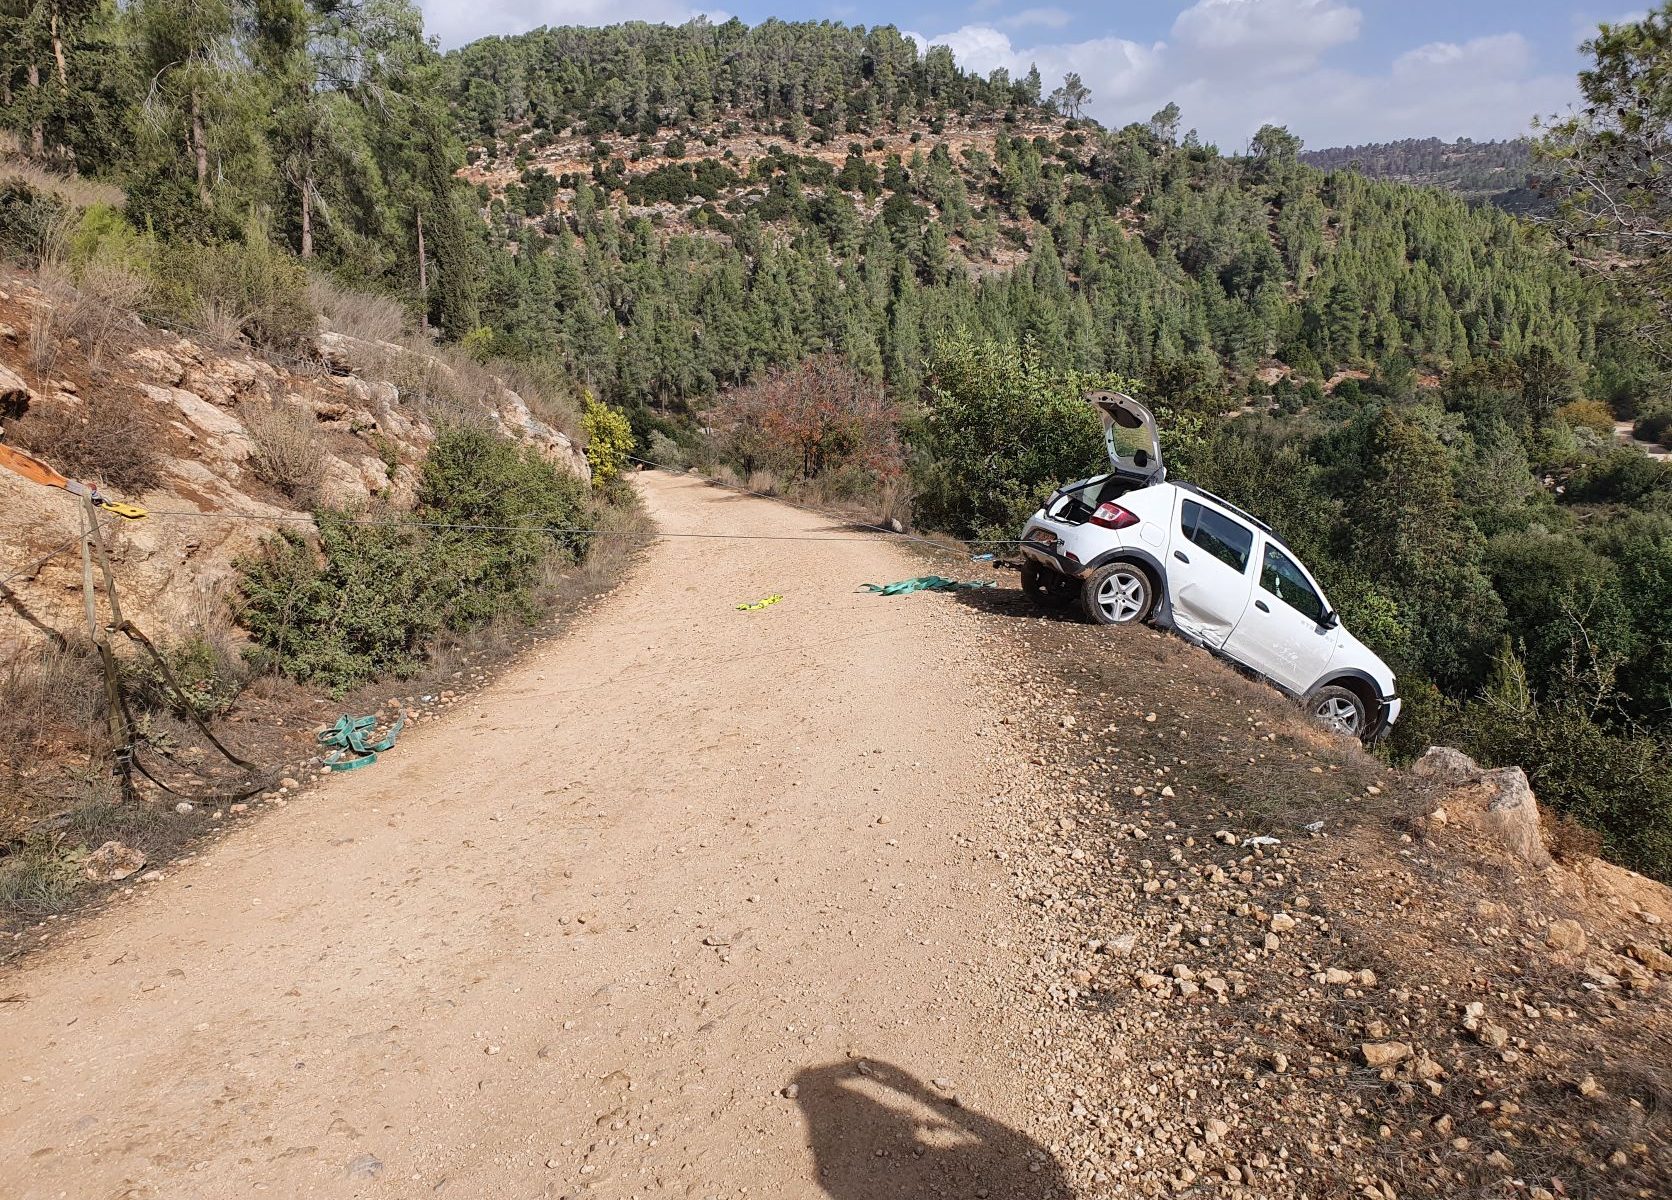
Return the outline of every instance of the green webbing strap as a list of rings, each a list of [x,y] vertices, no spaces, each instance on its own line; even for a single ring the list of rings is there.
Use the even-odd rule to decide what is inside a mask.
[[[933,591],[942,592],[993,587],[990,581],[957,581],[934,575],[898,581],[887,585],[863,584],[859,590],[869,591],[886,596],[900,595],[920,591]]]
[[[373,741],[377,719],[375,715],[352,717],[345,715],[331,728],[317,735],[319,744],[336,747],[332,753],[324,758],[322,764],[326,770],[339,772],[359,768],[376,762],[379,753],[391,749],[404,725],[406,715],[402,709],[401,715],[382,736]]]

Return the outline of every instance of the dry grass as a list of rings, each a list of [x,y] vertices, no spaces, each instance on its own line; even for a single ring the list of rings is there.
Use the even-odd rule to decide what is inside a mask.
[[[200,298],[192,308],[191,327],[194,335],[218,349],[225,351],[236,351],[245,348],[244,332],[249,317],[222,298]]]
[[[766,496],[773,497],[780,495],[783,490],[782,483],[775,472],[764,469],[758,469],[750,472],[745,485],[750,491]]]
[[[56,365],[68,339],[76,340],[89,369],[98,370],[107,351],[124,349],[133,339],[135,312],[147,294],[149,284],[140,273],[122,262],[95,259],[84,266],[76,279],[51,259],[43,259],[37,283],[47,302],[35,308],[30,328],[29,365],[38,376],[48,374]]]
[[[412,324],[404,307],[391,297],[348,288],[327,276],[316,274],[310,276],[306,289],[306,302],[323,317],[331,328],[346,335],[367,340],[400,343],[410,334]]]
[[[892,527],[890,522],[897,523],[901,530],[911,529],[913,521],[915,490],[908,475],[902,473],[883,481],[876,493],[875,504],[878,524]]]
[[[293,404],[275,403],[253,408],[245,413],[245,424],[254,448],[251,465],[257,477],[277,488],[292,500],[306,507],[319,499],[327,453],[325,442],[313,414]]]
[[[161,425],[141,407],[106,389],[99,389],[73,406],[65,404],[51,408],[37,407],[8,428],[8,437],[68,476],[110,487],[121,494],[134,495],[147,491],[161,481],[165,437]]]
[[[99,205],[120,209],[126,202],[125,192],[115,185],[79,176],[64,176],[19,159],[0,161],[0,186],[17,181],[36,191],[51,195],[69,208],[77,210]]]
[[[390,297],[351,289],[325,276],[315,275],[308,281],[307,300],[331,329],[367,344],[358,348],[355,370],[366,377],[387,379],[439,424],[475,424],[500,407],[507,389],[519,395],[535,418],[581,443],[580,412],[571,394],[571,385],[559,368],[500,360],[482,363],[457,346],[438,345],[416,331],[404,306]]]

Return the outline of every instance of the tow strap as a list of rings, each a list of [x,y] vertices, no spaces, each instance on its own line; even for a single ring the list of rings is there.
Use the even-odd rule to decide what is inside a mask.
[[[757,601],[737,604],[735,608],[740,611],[760,611],[781,601],[784,597],[779,594],[771,594]]]
[[[886,596],[900,595],[921,591],[949,592],[959,590],[988,588],[995,585],[989,581],[956,581],[936,575],[931,575],[894,582],[887,585],[863,584],[859,590],[872,592]]]
[[[378,723],[375,715],[356,717],[343,715],[333,727],[318,734],[317,741],[322,745],[336,747],[334,751],[322,760],[322,766],[329,771],[340,772],[360,768],[376,762],[379,754],[392,748],[405,723],[406,715],[403,708],[398,719],[380,737],[372,733]]]

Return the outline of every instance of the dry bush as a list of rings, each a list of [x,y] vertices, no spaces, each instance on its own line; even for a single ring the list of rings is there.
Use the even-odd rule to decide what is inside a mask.
[[[245,424],[254,449],[250,464],[257,477],[277,488],[292,500],[305,507],[318,500],[323,479],[327,449],[313,414],[293,404],[278,403],[253,408],[245,414]]]
[[[582,414],[573,394],[571,384],[560,367],[554,364],[521,363],[496,358],[485,365],[485,370],[498,378],[513,391],[520,395],[536,418],[579,443],[583,426]]]
[[[915,490],[909,476],[901,474],[885,478],[876,490],[877,523],[886,526],[897,524],[903,531],[912,527]]]
[[[99,389],[78,404],[34,409],[8,428],[8,437],[64,474],[130,495],[145,492],[160,482],[165,454],[164,429],[150,413],[127,397]]]
[[[310,275],[305,292],[307,301],[325,320],[331,329],[349,336],[366,340],[401,343],[408,333],[410,322],[405,308],[396,300],[388,296],[352,289],[325,275]]]
[[[98,205],[120,209],[126,204],[126,196],[122,189],[111,184],[81,176],[64,176],[21,160],[0,161],[0,185],[15,182],[52,196],[70,209],[84,209]]]
[[[86,745],[99,736],[103,728],[104,695],[101,671],[92,646],[79,642],[59,643],[45,642],[9,655],[0,670],[0,757],[16,768],[28,764],[37,748],[54,743],[67,742]]]
[[[137,310],[147,294],[148,285],[143,275],[128,264],[115,260],[95,258],[84,266],[75,280],[60,265],[43,260],[37,283],[47,301],[34,309],[30,332],[29,357],[31,368],[38,374],[48,374],[56,364],[68,339],[76,339],[89,368],[98,369],[107,350],[121,349],[130,338]]]
[[[32,313],[27,350],[27,362],[31,371],[39,377],[49,374],[56,366],[62,347],[63,337],[58,324],[59,301],[49,298],[48,302],[35,308]]]
[[[80,342],[88,366],[97,370],[107,349],[121,349],[131,338],[136,310],[145,298],[148,288],[146,279],[132,267],[119,261],[95,259],[84,266],[74,284],[64,284],[61,289],[62,302],[55,319],[60,337],[74,337]]]
[[[219,349],[242,348],[247,317],[233,305],[220,298],[203,298],[194,303],[190,318],[190,325],[199,339]]]
[[[305,299],[331,329],[366,344],[356,349],[355,371],[368,378],[381,378],[395,384],[405,398],[418,405],[433,422],[446,425],[480,425],[484,417],[500,408],[507,388],[520,396],[536,419],[580,442],[581,415],[566,377],[559,368],[504,360],[481,362],[459,346],[440,346],[413,329],[409,313],[398,301],[383,295],[356,290],[326,276],[314,275],[308,281]]]
[[[763,469],[759,469],[749,472],[746,485],[750,491],[766,496],[779,496],[783,490],[780,479],[775,472]]]

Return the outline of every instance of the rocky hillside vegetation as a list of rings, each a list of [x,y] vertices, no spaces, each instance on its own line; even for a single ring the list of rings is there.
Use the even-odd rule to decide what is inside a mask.
[[[1076,1194],[1399,1198],[1471,1196],[1655,1196],[1672,1165],[1664,1102],[1672,1065],[1672,891],[1593,858],[1565,839],[1518,769],[1486,770],[1456,750],[1433,748],[1406,773],[1310,727],[1265,690],[1179,642],[1139,631],[1125,637],[1056,620],[988,621],[981,637],[1013,703],[1010,723],[1044,769],[1019,779],[1000,802],[1009,824],[1001,841],[971,849],[1000,859],[1043,936],[1024,997],[1033,1036],[1015,1055]],[[1028,613],[1016,594],[992,591],[970,601],[1013,618]]]
[[[293,764],[315,753],[309,728],[349,708],[380,708],[394,680],[413,720],[424,707],[412,683],[429,683],[429,702],[449,703],[477,660],[550,612],[562,597],[608,576],[613,546],[589,557],[592,528],[632,524],[614,480],[620,461],[587,457],[605,450],[618,423],[585,414],[586,401],[508,364],[496,369],[420,334],[398,304],[297,274],[267,302],[295,331],[281,341],[205,319],[180,322],[163,294],[172,251],[154,246],[130,264],[98,245],[116,210],[67,181],[0,165],[0,192],[53,210],[50,244],[11,242],[14,265],[0,270],[0,440],[146,514],[135,521],[100,512],[123,615],[160,649],[159,665],[134,642],[112,634],[130,732],[155,778],[189,797],[180,804],[141,778],[146,803],[124,802],[106,692],[83,606],[80,503],[67,492],[0,470],[0,497],[7,509],[0,622],[0,841],[0,914],[6,921],[60,911],[94,883],[127,875],[222,819],[243,790],[276,797]],[[201,720],[260,771],[234,770],[192,722]],[[245,314],[257,284],[234,277],[204,286],[244,290]],[[100,625],[111,616],[100,573],[95,577]],[[60,249],[80,236],[92,249]]]

